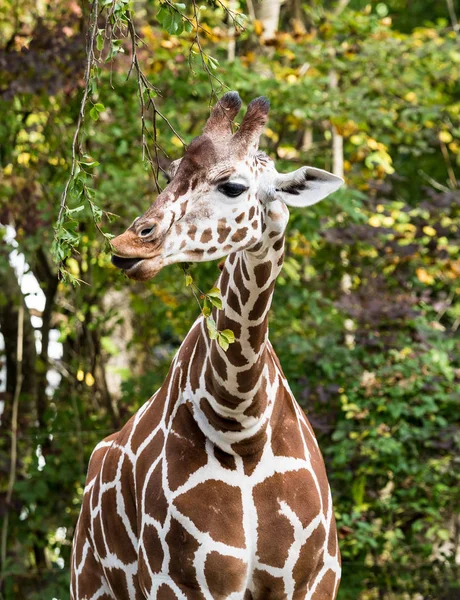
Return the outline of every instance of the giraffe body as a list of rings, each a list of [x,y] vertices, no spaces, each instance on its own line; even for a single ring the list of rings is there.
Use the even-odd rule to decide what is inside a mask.
[[[225,352],[209,336],[203,317],[198,318],[183,342],[160,389],[120,431],[98,444],[91,457],[81,513],[76,531],[72,557],[72,596],[73,600],[199,599],[291,599],[334,600],[340,579],[340,557],[330,492],[320,451],[308,421],[292,395],[268,336],[268,316],[274,285],[282,265],[284,250],[284,233],[288,218],[285,194],[297,195],[326,181],[324,173],[312,168],[293,177],[277,175],[271,159],[254,151],[269,105],[252,103],[239,131],[239,145],[246,149],[242,163],[232,171],[227,163],[219,162],[216,174],[227,173],[222,193],[230,199],[220,211],[202,200],[211,181],[221,187],[207,161],[215,161],[216,134],[229,146],[238,134],[229,139],[224,117],[232,116],[239,104],[234,93],[225,95],[210,117],[203,136],[190,145],[195,156],[184,158],[162,198],[113,243],[119,256],[113,261],[135,279],[147,279],[173,260],[204,260],[229,254],[217,284],[222,293],[223,309],[212,313],[219,330],[233,329],[237,341]],[[263,193],[246,184],[249,179],[268,175],[269,183]],[[201,181],[193,182],[199,165],[205,165]],[[201,186],[201,193],[195,203],[189,194]],[[233,199],[247,193],[244,207]],[[228,183],[230,170],[237,177]],[[145,237],[150,246],[140,245]],[[186,230],[188,241],[180,238]],[[133,257],[143,257],[138,265]]]

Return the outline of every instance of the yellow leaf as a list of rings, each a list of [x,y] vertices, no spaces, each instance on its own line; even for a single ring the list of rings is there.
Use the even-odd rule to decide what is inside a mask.
[[[452,135],[447,131],[440,131],[438,135],[440,141],[446,144],[449,144],[453,139]]]
[[[405,96],[404,98],[409,102],[412,103],[416,103],[417,99],[417,95],[413,92],[408,92]]]
[[[420,282],[426,284],[426,285],[430,285],[434,283],[434,279],[432,275],[429,274],[426,270],[422,268],[418,268],[416,271],[417,278],[418,278]]]
[[[380,218],[376,215],[372,215],[374,216],[370,217],[368,223],[373,227],[379,227],[381,226],[381,222]]]
[[[257,36],[260,36],[263,32],[263,25],[260,20],[255,20],[254,23],[254,31]]]
[[[424,226],[423,228],[423,232],[427,235],[431,237],[435,236],[437,233],[435,229],[433,227],[429,226]]]
[[[86,373],[85,378],[85,382],[88,387],[92,387],[94,385],[95,381],[95,380],[92,374],[90,373]]]
[[[177,136],[173,135],[171,138],[171,142],[174,146],[179,148],[183,148],[183,145],[179,138]]]
[[[83,370],[79,369],[76,376],[78,381],[83,381],[85,375]]]

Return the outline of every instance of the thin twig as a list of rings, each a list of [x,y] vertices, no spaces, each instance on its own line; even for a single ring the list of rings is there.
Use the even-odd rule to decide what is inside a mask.
[[[453,0],[446,0],[448,10],[452,25],[453,30],[458,41],[459,38],[460,28],[460,27],[455,10]]]
[[[85,85],[75,132],[72,144],[72,162],[71,171],[63,192],[61,199],[59,211],[57,219],[57,226],[61,225],[63,220],[69,186],[73,179],[78,161],[77,156],[80,132],[85,116],[85,112],[89,91],[91,70],[95,62],[94,49],[94,44],[97,28],[98,4],[98,0],[94,0],[90,16],[90,24],[87,42],[87,57],[85,71],[84,75]]]
[[[453,169],[451,163],[448,151],[446,145],[443,141],[440,141],[440,146],[443,157],[445,162],[446,168],[449,178],[452,189],[458,189],[458,183]]]

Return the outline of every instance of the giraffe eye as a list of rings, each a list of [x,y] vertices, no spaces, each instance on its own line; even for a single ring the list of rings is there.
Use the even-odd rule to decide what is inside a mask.
[[[236,197],[240,195],[244,192],[248,190],[248,187],[243,184],[227,182],[218,186],[218,190],[225,195],[229,197]]]
[[[141,237],[145,237],[149,235],[154,230],[155,226],[156,225],[152,225],[150,228],[146,228],[141,230],[140,235]]]

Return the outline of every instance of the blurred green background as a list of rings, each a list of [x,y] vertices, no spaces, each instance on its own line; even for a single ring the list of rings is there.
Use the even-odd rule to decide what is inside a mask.
[[[154,126],[149,97],[187,143],[200,132],[214,99],[228,88],[238,90],[245,103],[262,94],[271,98],[271,117],[261,145],[284,171],[308,164],[343,173],[348,186],[313,208],[291,211],[286,261],[276,289],[270,327],[271,339],[297,398],[309,415],[326,461],[334,499],[343,561],[343,580],[338,600],[453,600],[459,598],[460,522],[460,388],[460,253],[460,33],[455,0],[389,0],[385,2],[276,0],[187,3],[111,0],[99,2],[88,100],[77,146],[81,147],[61,226],[54,232],[61,194],[71,172],[71,148],[81,104],[91,4],[78,0],[0,0],[0,393],[1,431],[0,445],[1,593],[6,600],[68,599],[70,545],[79,509],[89,455],[98,440],[121,426],[162,383],[174,353],[199,312],[178,266],[171,266],[147,284],[131,283],[111,266],[109,247],[102,233],[118,234],[154,200],[157,190],[148,155],[155,159]],[[125,18],[131,8],[138,39],[137,56],[144,75],[162,94],[140,87],[146,110],[143,149],[138,83],[135,68],[127,80],[132,52]],[[182,143],[158,113],[155,119],[160,166],[182,155]],[[203,290],[210,288],[219,271],[216,262],[192,267],[192,275]],[[53,255],[62,258],[65,278],[59,282]],[[247,16],[235,23],[227,9]],[[18,355],[18,339],[23,342],[23,356]]]

